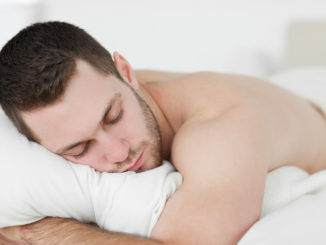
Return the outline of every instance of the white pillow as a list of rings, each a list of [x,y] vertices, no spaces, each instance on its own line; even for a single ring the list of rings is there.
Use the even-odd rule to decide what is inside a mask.
[[[175,171],[171,164],[165,162],[161,167],[142,173],[129,172],[117,174],[96,172],[89,166],[73,164],[50,152],[38,144],[30,142],[16,130],[4,113],[0,110],[0,194],[1,198],[0,205],[0,227],[27,224],[41,219],[48,216],[74,218],[83,222],[95,222],[102,228],[113,231],[119,231],[148,237],[164,206],[166,199],[175,191],[182,181],[181,175]]]

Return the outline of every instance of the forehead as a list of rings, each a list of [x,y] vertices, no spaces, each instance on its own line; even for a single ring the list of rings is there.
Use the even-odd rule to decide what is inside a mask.
[[[54,104],[29,112],[22,112],[23,119],[40,141],[40,143],[51,151],[55,151],[66,143],[73,142],[85,136],[87,129],[96,127],[103,115],[103,111],[114,96],[122,92],[125,87],[119,79],[112,75],[106,75],[97,71],[85,61],[77,60],[76,65],[76,70],[69,83],[63,96]]]

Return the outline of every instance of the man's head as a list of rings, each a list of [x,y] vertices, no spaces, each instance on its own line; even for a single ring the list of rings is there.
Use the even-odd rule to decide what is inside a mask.
[[[0,102],[5,112],[22,134],[44,146],[51,151],[57,153],[74,162],[89,165],[100,171],[115,172],[121,172],[127,170],[145,170],[155,167],[162,161],[161,148],[161,140],[158,125],[152,112],[138,91],[138,83],[130,66],[124,58],[116,53],[114,62],[109,52],[83,30],[70,24],[59,22],[48,22],[33,25],[24,29],[5,45],[0,54]],[[138,158],[137,165],[133,166]]]

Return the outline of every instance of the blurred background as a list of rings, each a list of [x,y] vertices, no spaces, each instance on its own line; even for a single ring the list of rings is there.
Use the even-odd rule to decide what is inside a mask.
[[[105,46],[110,52],[119,51],[131,64],[135,69],[153,69],[188,72],[204,70],[241,73],[263,77],[267,77],[279,71],[305,66],[319,66],[326,65],[326,0],[320,0],[163,0],[24,0],[0,0],[0,23],[1,27],[0,48],[22,28],[34,22],[52,20],[59,20],[72,23],[86,30]]]

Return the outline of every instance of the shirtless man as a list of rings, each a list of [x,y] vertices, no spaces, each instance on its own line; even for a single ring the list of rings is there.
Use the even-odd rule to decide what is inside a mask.
[[[295,165],[312,173],[326,167],[326,124],[319,112],[307,101],[265,81],[246,76],[207,72],[181,74],[150,71],[134,71],[126,60],[117,51],[112,58],[103,48],[79,28],[64,23],[50,22],[32,26],[21,32],[4,47],[0,55],[0,77],[1,105],[20,131],[32,140],[37,141],[48,149],[75,163],[86,164],[100,171],[119,172],[130,170],[141,172],[158,166],[162,159],[170,160],[185,179],[183,184],[169,200],[149,239],[117,233],[102,231],[96,227],[67,219],[49,218],[29,225],[1,230],[3,240],[25,244],[125,244],[228,245],[235,244],[260,216],[266,175],[270,170],[286,165]]]

